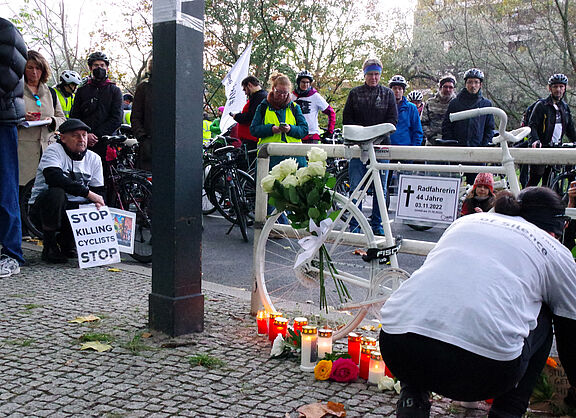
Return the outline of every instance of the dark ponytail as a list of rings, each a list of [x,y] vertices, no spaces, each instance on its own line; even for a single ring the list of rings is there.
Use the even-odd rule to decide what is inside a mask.
[[[498,193],[494,205],[494,212],[502,214],[512,216],[521,216],[521,202],[509,191],[505,190]]]

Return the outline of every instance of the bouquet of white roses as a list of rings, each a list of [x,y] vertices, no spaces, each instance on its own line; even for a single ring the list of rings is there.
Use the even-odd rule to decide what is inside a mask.
[[[326,169],[327,153],[320,148],[312,147],[307,154],[308,163],[307,167],[298,168],[297,160],[291,158],[284,160],[274,167],[270,172],[261,182],[262,189],[269,195],[268,203],[280,212],[284,211],[295,229],[307,229],[312,235],[319,236],[319,224],[325,229],[329,228],[331,221],[335,220],[339,212],[332,210],[333,196],[331,192],[336,183],[336,179]],[[318,248],[318,262],[320,289],[320,308],[328,309],[324,283],[324,268],[327,268],[334,280],[341,302],[349,298],[349,293],[342,281],[336,277],[338,273],[323,242]],[[305,238],[298,242],[304,247]],[[321,222],[330,218],[329,224]]]

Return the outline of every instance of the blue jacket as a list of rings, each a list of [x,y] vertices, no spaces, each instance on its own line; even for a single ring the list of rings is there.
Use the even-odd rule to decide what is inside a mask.
[[[444,118],[442,126],[442,138],[445,140],[457,140],[461,146],[476,147],[486,146],[492,139],[495,126],[493,115],[485,115],[460,121],[452,122],[449,119],[449,114],[461,111],[492,106],[492,102],[482,96],[481,89],[478,94],[471,94],[464,88],[450,103]]]
[[[402,97],[400,103],[397,103],[398,117],[398,121],[396,126],[396,130],[390,137],[390,141],[392,145],[418,146],[422,145],[423,139],[423,133],[419,113],[417,107],[406,99],[406,97]]]
[[[269,104],[265,98],[260,104],[256,110],[250,128],[250,133],[257,138],[266,138],[273,135],[272,128],[273,125],[269,124],[264,124],[264,115]],[[308,133],[308,126],[306,121],[298,104],[292,102],[288,105],[293,105],[293,113],[296,120],[296,125],[291,125],[291,131],[287,134],[291,137],[301,139],[305,137]],[[275,111],[280,122],[284,122],[286,117],[286,108]]]

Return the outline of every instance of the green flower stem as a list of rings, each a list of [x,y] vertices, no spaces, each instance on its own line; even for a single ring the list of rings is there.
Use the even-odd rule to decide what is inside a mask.
[[[334,281],[340,302],[342,303],[350,299],[350,294],[344,282],[336,277],[338,272],[332,261],[332,260],[324,244],[323,243],[319,250],[319,262],[320,302],[320,309],[326,308],[326,313],[328,313],[328,309],[325,286],[324,275],[324,263],[326,262],[328,270]]]

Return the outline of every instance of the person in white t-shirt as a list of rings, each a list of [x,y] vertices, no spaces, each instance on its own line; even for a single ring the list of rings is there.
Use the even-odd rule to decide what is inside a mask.
[[[73,258],[77,256],[71,227],[66,214],[66,210],[78,208],[80,204],[93,202],[98,209],[105,204],[103,199],[104,185],[102,163],[100,157],[95,153],[87,149],[89,127],[78,119],[69,119],[59,127],[60,137],[57,142],[50,145],[43,154],[38,167],[34,185],[29,202],[32,206],[30,214],[34,222],[40,226],[43,232],[43,248],[42,259],[49,263],[65,263],[68,258]]]
[[[495,213],[478,213],[460,218],[448,228],[421,267],[390,297],[381,310],[380,350],[387,366],[403,385],[397,407],[397,417],[428,417],[430,411],[429,392],[433,391],[449,398],[462,401],[474,401],[495,398],[488,417],[521,417],[526,410],[534,387],[548,357],[552,342],[552,322],[554,326],[558,352],[571,386],[576,386],[576,267],[570,251],[559,242],[565,226],[564,204],[551,189],[533,187],[522,190],[517,200],[509,191],[499,194],[495,203]],[[576,404],[576,392],[572,388],[568,400]]]
[[[319,143],[321,139],[320,132],[320,128],[318,122],[318,115],[320,111],[328,116],[328,126],[326,132],[323,134],[324,138],[332,137],[334,131],[336,118],[334,109],[328,103],[312,86],[314,80],[312,74],[305,70],[299,73],[296,79],[296,86],[292,94],[292,100],[298,104],[301,109],[308,126],[308,134],[302,139],[302,143]]]

